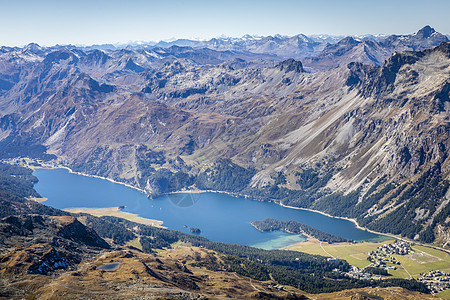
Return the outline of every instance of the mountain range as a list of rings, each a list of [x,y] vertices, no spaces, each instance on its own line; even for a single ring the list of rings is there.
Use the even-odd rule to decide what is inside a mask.
[[[173,46],[190,47],[197,49],[204,48],[221,51],[235,51],[277,55],[281,60],[290,58],[299,59],[309,58],[303,64],[313,67],[324,67],[337,66],[332,61],[338,61],[339,63],[360,62],[381,65],[395,51],[420,51],[449,41],[447,36],[435,31],[431,26],[425,26],[416,33],[408,35],[373,35],[351,36],[345,37],[341,36],[319,35],[307,36],[302,33],[291,37],[279,35],[263,37],[246,35],[241,38],[220,37],[205,41],[178,39],[173,41],[148,44],[144,43],[132,46],[136,49],[143,48],[151,49],[156,48],[169,48]]]
[[[25,156],[69,167],[76,171],[100,176],[127,183],[144,190],[152,197],[169,192],[185,189],[218,190],[298,207],[315,209],[337,216],[353,218],[362,226],[378,231],[399,234],[417,240],[447,247],[450,235],[449,220],[449,127],[450,45],[447,37],[426,26],[415,34],[361,39],[350,37],[335,41],[302,36],[210,40],[206,42],[179,41],[164,45],[145,45],[116,50],[100,46],[96,49],[71,46],[41,47],[34,43],[23,47],[0,47],[0,156],[5,159]]]

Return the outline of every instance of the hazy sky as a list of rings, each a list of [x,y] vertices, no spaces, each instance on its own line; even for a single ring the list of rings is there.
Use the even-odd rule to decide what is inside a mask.
[[[222,35],[239,37],[245,34],[268,35],[280,34],[284,35],[307,34],[319,34],[346,35],[371,33],[402,34],[413,33],[428,23],[440,33],[450,34],[450,0],[311,0],[307,1],[297,0],[189,0],[182,1],[174,0],[157,1],[149,0],[83,0],[77,1],[55,0],[0,0],[0,45],[22,45],[32,42],[48,46],[56,44],[91,44],[136,41],[156,41],[174,38],[198,38],[207,39]]]

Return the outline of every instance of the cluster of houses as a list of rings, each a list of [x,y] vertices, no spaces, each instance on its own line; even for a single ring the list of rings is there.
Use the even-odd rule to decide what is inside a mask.
[[[377,248],[377,250],[370,252],[367,259],[372,262],[374,267],[396,270],[398,268],[394,265],[400,265],[400,263],[395,257],[391,256],[395,254],[400,255],[407,255],[414,252],[411,246],[414,244],[405,242],[395,241],[394,243],[387,245],[385,244]],[[450,273],[439,270],[433,270],[423,275],[418,280],[423,283],[431,290],[433,294],[450,289]],[[360,269],[352,265],[351,270],[343,274],[351,278],[360,279],[371,279],[373,275],[366,272],[364,268]],[[341,273],[337,268],[332,272]]]
[[[446,289],[450,289],[450,273],[443,271],[437,270],[433,270],[423,275],[419,280],[420,281],[427,285],[427,286],[432,292],[433,293],[437,293],[446,290]]]
[[[343,274],[347,276],[348,277],[358,279],[367,280],[371,279],[372,275],[372,274],[365,272],[364,269],[359,269],[358,267],[352,266],[350,270],[347,272]]]
[[[369,253],[368,260],[373,263],[377,267],[382,267],[386,269],[390,269],[394,270],[398,267],[394,266],[387,266],[388,263],[394,265],[400,265],[400,263],[395,257],[391,256],[395,254],[400,255],[405,255],[409,254],[413,252],[412,247],[411,249],[412,244],[404,242],[399,241],[395,241],[394,243],[386,245],[386,244],[377,248],[378,250],[373,251]]]
[[[388,263],[395,265],[400,265],[400,262],[394,257],[390,255],[385,252],[383,252],[376,250],[378,251],[373,251],[369,253],[368,260],[373,263],[376,267],[380,267],[388,269],[394,269],[395,271],[396,267],[394,266],[387,266]]]
[[[383,246],[378,247],[379,250],[391,255],[394,254],[401,255],[405,255],[409,254],[413,251],[411,247],[413,244],[401,241],[396,240],[394,243],[386,245],[385,243]]]

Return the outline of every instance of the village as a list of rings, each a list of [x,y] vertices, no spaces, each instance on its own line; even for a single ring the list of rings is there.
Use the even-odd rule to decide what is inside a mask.
[[[373,251],[369,253],[368,260],[373,263],[376,267],[395,270],[398,268],[395,266],[389,266],[386,264],[400,265],[400,262],[393,256],[394,254],[399,255],[407,255],[414,252],[411,247],[413,245],[412,243],[402,242],[397,240],[394,243],[386,245],[386,244],[377,248],[378,250]]]
[[[367,280],[371,279],[372,275],[372,274],[369,273],[364,271],[364,267],[363,269],[357,268],[359,267],[352,266],[350,270],[347,272],[343,274],[347,276],[347,277],[356,279]]]
[[[445,290],[450,288],[450,273],[444,271],[438,270],[434,270],[425,274],[420,278],[418,280],[424,283],[432,292],[433,293],[437,293]]]

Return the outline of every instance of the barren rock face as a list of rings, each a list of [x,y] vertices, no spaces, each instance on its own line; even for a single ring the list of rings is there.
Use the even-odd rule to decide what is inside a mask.
[[[299,61],[249,52],[224,52],[201,48],[129,49],[111,51],[89,50],[70,47],[47,49],[31,45],[26,48],[2,48],[0,55],[0,147],[2,157],[25,156],[49,159],[78,171],[110,178],[131,184],[153,195],[194,187],[219,189],[244,194],[260,200],[271,199],[294,206],[315,208],[335,215],[351,217],[371,229],[400,233],[426,241],[432,241],[449,227],[443,215],[448,212],[445,195],[448,188],[449,172],[449,43],[421,52],[401,52],[391,55],[401,42],[413,50],[422,49],[442,39],[433,29],[426,28],[407,38],[390,37],[383,42],[358,41],[350,37],[325,48],[323,54],[309,60],[322,63],[320,72],[307,73]],[[325,69],[330,58],[339,62],[339,67]],[[362,53],[381,66],[368,66]],[[230,184],[226,177],[240,177],[236,184]]]
[[[1,272],[3,278],[7,278],[11,276],[21,276],[28,274],[50,275],[57,271],[74,269],[83,260],[99,254],[101,250],[108,249],[111,247],[91,229],[84,226],[72,216],[59,216],[51,217],[44,215],[17,215],[4,218],[0,221],[0,247],[3,253],[0,259],[2,265]]]

